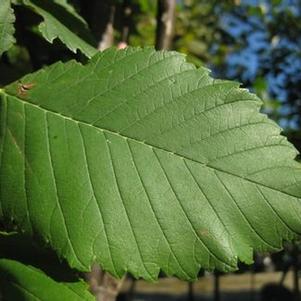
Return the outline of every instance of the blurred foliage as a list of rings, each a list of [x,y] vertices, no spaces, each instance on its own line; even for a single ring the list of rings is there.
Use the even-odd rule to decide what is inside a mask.
[[[150,46],[154,45],[155,37],[156,25],[156,21],[155,17],[157,8],[156,1],[146,0],[132,0],[133,10],[133,23],[134,25],[131,32],[129,41],[130,45],[135,46]]]
[[[240,80],[244,85],[259,94],[265,101],[265,111],[278,121],[285,130],[292,131],[299,129],[301,124],[301,91],[300,87],[301,77],[301,0],[242,0],[237,1],[238,5],[221,10],[217,7],[220,13],[219,24],[226,38],[222,42],[228,50],[228,54],[222,64],[214,66],[216,76]]]

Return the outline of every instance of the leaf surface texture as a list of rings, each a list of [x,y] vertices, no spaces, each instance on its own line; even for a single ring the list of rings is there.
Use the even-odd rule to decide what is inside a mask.
[[[236,270],[238,260],[251,264],[254,251],[275,251],[282,248],[282,241],[294,239],[301,231],[300,181],[301,177],[300,165],[295,159],[297,151],[280,133],[281,129],[259,111],[262,102],[236,83],[211,79],[206,69],[197,69],[185,61],[185,57],[175,52],[157,52],[151,49],[128,48],[124,50],[110,49],[96,55],[84,66],[73,61],[65,64],[58,63],[22,79],[22,83],[34,83],[33,88],[24,95],[18,95],[17,83],[7,86],[1,95],[1,108],[0,215],[4,219],[12,219],[25,232],[39,235],[75,268],[86,271],[94,261],[117,277],[128,271],[136,277],[156,279],[161,268],[168,275],[175,275],[183,279],[195,279],[200,268],[227,271]]]
[[[11,1],[9,0],[1,0],[0,7],[0,55],[2,55],[2,53],[6,51],[13,45],[15,41],[14,34],[15,30],[14,25],[15,17],[14,12],[11,6]]]

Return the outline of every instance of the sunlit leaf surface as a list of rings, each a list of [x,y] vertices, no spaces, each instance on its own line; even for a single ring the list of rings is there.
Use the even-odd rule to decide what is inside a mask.
[[[20,84],[14,83],[1,92],[1,107],[0,216],[6,220],[12,220],[24,231],[40,236],[75,268],[87,271],[94,261],[117,277],[128,271],[138,278],[155,279],[161,268],[166,274],[194,280],[200,268],[227,271],[236,270],[238,260],[251,263],[254,250],[273,251],[281,249],[283,240],[292,240],[301,230],[300,180],[301,176],[300,164],[295,161],[296,150],[280,133],[281,129],[259,111],[262,101],[234,82],[214,80],[208,75],[208,70],[186,63],[183,56],[174,52],[156,52],[151,49],[129,48],[125,50],[111,49],[98,54],[85,66],[73,61],[65,64],[58,63],[22,79],[22,84],[32,84],[28,90],[20,89]]]

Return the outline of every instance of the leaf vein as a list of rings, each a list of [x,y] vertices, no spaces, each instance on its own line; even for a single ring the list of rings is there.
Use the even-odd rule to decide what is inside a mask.
[[[176,261],[178,265],[186,277],[190,277],[185,270],[178,258],[169,241],[166,234],[163,229],[161,223],[160,223],[155,210],[152,202],[148,192],[145,185],[144,180],[143,182],[142,177],[138,169],[137,164],[135,161],[131,147],[127,140],[128,147],[131,155],[132,160],[134,167],[139,179],[144,191],[147,198],[152,212],[155,218],[157,224],[165,240],[170,251],[170,252]]]
[[[93,194],[93,198],[96,204],[101,221],[103,225],[104,232],[108,250],[113,269],[115,274],[117,275],[115,263],[113,259],[112,252],[109,240],[108,238],[106,226],[104,220],[103,213],[100,204],[99,204],[95,194],[95,189],[93,181],[91,175],[90,171],[89,162],[87,155],[87,150],[85,141],[84,136],[82,132],[82,130],[79,124],[78,123],[78,127],[82,143],[83,148],[84,158],[86,165],[88,177],[90,185],[90,188]]]
[[[107,93],[115,90],[119,87],[125,82],[135,77],[147,69],[147,68],[152,67],[155,65],[159,65],[161,63],[165,63],[166,61],[164,56],[163,58],[150,65],[148,63],[146,67],[145,67],[127,77],[125,77],[120,81],[116,84],[111,87],[107,87],[106,90],[100,92],[95,95],[89,99],[87,101],[84,107],[78,112],[75,114],[79,114],[82,112],[89,106],[91,102],[97,98],[97,97],[106,95]],[[111,110],[105,114],[100,118],[92,123],[93,124],[104,118],[108,115],[112,113],[118,108],[128,101],[127,100],[118,104]],[[176,57],[176,55],[172,55],[167,58],[168,59]]]
[[[238,204],[238,203],[228,188],[224,183],[220,177],[219,177],[217,172],[215,170],[214,172],[221,185],[224,189],[230,198],[236,206],[239,211],[241,215],[245,220],[249,226],[249,227],[254,234],[266,245],[274,250],[278,250],[280,248],[278,247],[273,245],[267,241],[266,240],[262,235],[260,235],[256,229],[249,220],[246,215],[242,210]]]
[[[195,227],[187,214],[172,184],[171,185],[171,181],[168,176],[163,165],[156,152],[154,150],[154,153],[166,179],[169,184],[170,187],[174,194],[175,198],[180,206],[181,209],[187,221],[194,233],[196,237],[201,243],[205,248],[210,255],[227,266],[233,268],[233,267],[226,262],[220,258],[211,250],[209,248],[204,242],[198,234],[197,229],[196,231]]]
[[[241,179],[242,177],[246,181],[258,184],[268,188],[275,191],[297,198],[295,195],[277,189],[271,186],[269,186],[263,183],[257,182],[248,178],[235,174],[230,171],[227,171],[214,166],[209,165],[194,159],[181,154],[175,153],[163,147],[153,145],[144,141],[140,141],[135,138],[120,135],[120,134],[110,129],[104,129],[88,123],[86,121],[76,120],[70,117],[49,109],[46,109],[36,104],[26,102],[26,101],[17,98],[13,95],[10,95],[18,101],[24,102],[28,105],[39,109],[47,113],[50,113],[60,118],[64,118],[72,122],[80,123],[91,128],[112,134],[124,139],[129,139],[135,142],[151,148],[156,148],[183,159],[186,159],[190,161],[195,162],[205,167],[225,173]],[[272,147],[275,145],[270,145],[268,146]]]
[[[50,171],[53,181],[56,199],[56,202],[58,206],[62,220],[63,224],[63,227],[65,231],[68,244],[70,247],[70,249],[74,255],[76,259],[82,268],[83,268],[87,267],[85,265],[80,259],[75,251],[74,247],[70,238],[69,230],[68,229],[65,218],[60,201],[60,199],[57,186],[55,172],[53,166],[53,161],[52,157],[50,144],[49,129],[49,125],[47,112],[44,114],[45,118],[46,140],[46,144],[48,152]]]
[[[231,238],[231,234],[229,232],[227,227],[223,221],[223,220],[220,216],[215,208],[211,202],[209,197],[207,195],[202,187],[196,179],[195,175],[193,174],[186,161],[187,160],[183,160],[184,164],[186,168],[189,172],[194,181],[198,187],[200,191],[207,201],[207,202],[220,222],[222,224],[229,236],[229,238]],[[219,259],[221,262],[225,262],[223,260]]]
[[[297,232],[288,225],[288,224],[281,216],[277,211],[272,205],[268,199],[264,194],[258,185],[255,185],[256,188],[262,197],[263,199],[269,207],[274,213],[285,227],[290,231],[294,233]]]
[[[126,216],[128,221],[131,232],[134,239],[141,263],[142,263],[143,267],[149,276],[152,278],[151,274],[146,267],[144,262],[142,253],[137,239],[136,234],[132,225],[132,223],[128,212],[127,207],[124,203],[124,198],[123,198],[121,190],[119,186],[119,183],[115,168],[115,166],[110,147],[108,144],[107,139],[108,139],[105,133],[103,133],[105,137],[106,144],[106,148],[110,159],[110,164],[111,168],[115,181],[115,187],[117,188],[117,192]]]

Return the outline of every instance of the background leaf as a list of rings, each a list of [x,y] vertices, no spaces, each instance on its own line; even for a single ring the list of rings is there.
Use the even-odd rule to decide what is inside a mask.
[[[83,282],[67,283],[60,283],[56,282],[50,278],[41,271],[32,267],[13,260],[1,258],[0,261],[0,296],[2,301],[15,300],[30,300],[37,301],[35,300],[52,301],[67,300],[74,301],[91,301],[96,299],[88,292],[87,284]]]
[[[104,269],[119,277],[127,270],[137,277],[155,280],[161,268],[168,276],[173,274],[184,279],[195,279],[200,268],[227,271],[236,270],[238,260],[248,263],[252,262],[253,251],[275,251],[282,248],[282,239],[291,240],[301,231],[300,216],[301,177],[300,164],[295,161],[297,151],[280,133],[281,129],[264,115],[259,113],[261,102],[257,97],[233,82],[214,80],[208,75],[208,70],[186,63],[183,56],[174,52],[156,52],[152,49],[129,48],[124,50],[111,49],[98,54],[85,66],[72,61],[66,64],[59,63],[21,79],[24,84],[34,84],[29,91],[21,91],[18,82],[8,86],[1,94],[1,122],[0,215],[5,221],[12,220],[26,233],[36,234],[49,244],[74,267],[81,270],[88,270],[92,262],[98,261]]]
[[[11,7],[11,1],[9,0],[1,0],[0,7],[0,55],[4,52],[8,50],[15,42],[14,34],[15,30],[13,24],[15,20],[14,12],[12,8]]]
[[[54,39],[59,38],[71,51],[76,52],[78,48],[79,50],[88,57],[90,57],[98,51],[94,46],[95,43],[84,20],[78,15],[73,7],[65,1],[58,1],[24,0],[23,3],[31,8],[38,14],[42,16],[44,20],[39,26],[39,29],[46,40],[52,43]]]

